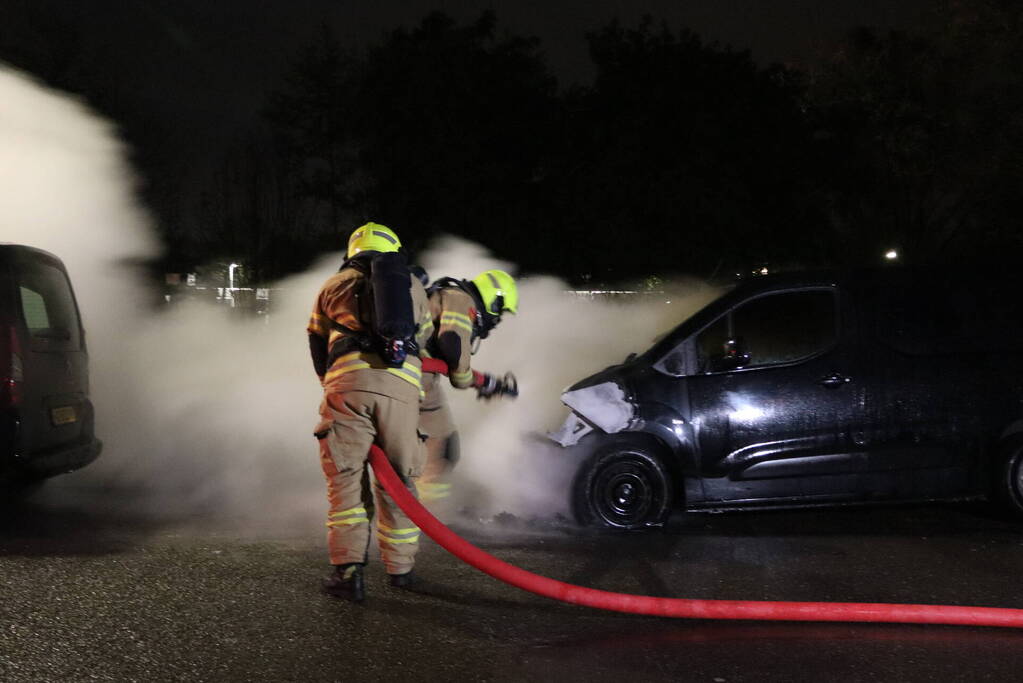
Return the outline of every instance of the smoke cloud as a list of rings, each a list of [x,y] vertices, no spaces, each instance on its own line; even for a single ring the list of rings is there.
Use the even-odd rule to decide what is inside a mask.
[[[313,432],[321,393],[309,359],[304,329],[317,289],[341,261],[341,252],[329,255],[307,272],[276,283],[271,318],[240,318],[223,306],[197,302],[155,311],[148,304],[153,298],[137,265],[160,254],[150,219],[136,197],[136,182],[114,128],[81,103],[48,90],[13,71],[0,69],[0,239],[40,247],[59,255],[68,267],[86,325],[98,435],[106,443],[102,458],[72,477],[74,489],[137,490],[145,495],[106,503],[135,507],[148,514],[193,515],[256,533],[321,528],[326,503]],[[476,401],[474,392],[447,388],[463,438],[463,456],[455,482],[462,501],[484,516],[504,512],[531,517],[564,511],[572,464],[561,451],[533,437],[559,425],[568,411],[558,402],[562,388],[636,351],[643,351],[657,334],[677,324],[711,296],[707,288],[683,282],[673,294],[652,294],[612,303],[588,300],[566,292],[567,285],[551,277],[521,279],[519,315],[506,318],[483,344],[473,364],[483,371],[517,374],[521,395],[518,400]],[[516,269],[464,240],[445,237],[420,257],[432,276],[471,277],[488,268]],[[54,482],[44,496],[67,496],[71,486]]]

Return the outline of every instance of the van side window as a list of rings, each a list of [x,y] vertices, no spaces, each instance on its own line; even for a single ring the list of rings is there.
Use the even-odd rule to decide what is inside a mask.
[[[732,312],[733,336],[743,340],[751,357],[751,366],[757,366],[789,362],[801,359],[823,350],[834,341],[836,329],[834,295],[830,292],[818,290],[777,294],[755,299]]]
[[[797,361],[824,350],[834,342],[836,337],[836,306],[833,291],[809,290],[768,295],[748,301],[724,316],[700,333],[697,339],[700,372],[714,372],[747,367],[756,367]]]
[[[23,318],[37,350],[79,350],[81,345],[79,320],[72,293],[66,275],[59,269],[44,263],[30,262],[21,265],[18,274],[18,287]]]
[[[725,315],[718,319],[699,334],[696,341],[697,359],[697,365],[699,372],[713,372],[715,361],[724,353],[724,346],[729,334],[728,326],[729,316]]]

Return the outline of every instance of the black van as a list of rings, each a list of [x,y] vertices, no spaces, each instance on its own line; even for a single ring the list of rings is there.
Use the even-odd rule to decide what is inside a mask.
[[[994,498],[1016,513],[1023,511],[1023,309],[1019,277],[994,274],[894,269],[773,275],[747,280],[682,323],[645,352],[578,382],[561,396],[573,412],[553,438],[580,459],[572,490],[574,514],[581,523],[629,529],[661,525],[673,508],[713,511],[744,508],[834,505],[880,501]]]
[[[0,244],[0,482],[16,487],[79,468],[95,459],[101,450],[101,443],[95,438],[93,406],[89,398],[88,363],[84,334],[76,302],[65,267],[56,256],[38,249],[12,244]]]

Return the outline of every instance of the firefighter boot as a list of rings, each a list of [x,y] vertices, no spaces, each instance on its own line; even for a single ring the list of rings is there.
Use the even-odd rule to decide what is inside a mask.
[[[417,582],[417,578],[414,574],[412,570],[402,574],[389,574],[389,581],[391,586],[401,588],[410,588]]]
[[[363,571],[363,563],[350,563],[335,566],[335,570],[323,583],[323,588],[325,592],[333,596],[347,599],[353,602],[362,602],[365,597],[365,591]]]

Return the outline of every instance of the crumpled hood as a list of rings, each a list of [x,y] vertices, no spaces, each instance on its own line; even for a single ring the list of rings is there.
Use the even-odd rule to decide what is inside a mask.
[[[636,361],[630,361],[610,366],[579,381],[564,390],[563,395],[570,392],[608,382],[614,382],[622,385],[627,377],[631,374]]]
[[[628,428],[634,422],[636,409],[628,395],[625,380],[633,366],[631,362],[609,367],[574,384],[562,393],[561,401],[574,410],[560,430],[550,434],[551,438],[565,446],[572,445],[595,427],[609,434],[617,433]]]

